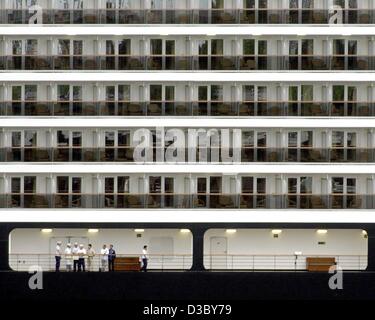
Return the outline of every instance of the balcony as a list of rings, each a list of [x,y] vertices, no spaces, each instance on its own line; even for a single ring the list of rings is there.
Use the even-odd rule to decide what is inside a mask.
[[[7,71],[19,70],[32,71],[64,71],[68,70],[75,71],[119,71],[123,70],[134,71],[251,71],[271,71],[273,70],[290,71],[366,71],[375,70],[375,57],[364,55],[329,55],[325,56],[313,55],[278,56],[266,55],[243,55],[235,56],[213,55],[198,55],[186,56],[164,55],[141,56],[129,55],[97,55],[93,56],[87,55],[12,55],[8,56],[0,56],[0,70]]]
[[[240,101],[236,102],[230,101],[195,101],[191,102],[181,101],[152,101],[146,102],[132,101],[31,101],[13,100],[0,102],[0,116],[51,116],[58,117],[81,116],[115,116],[132,117],[182,116],[237,117],[349,117],[368,117],[375,116],[375,103],[360,101],[333,101],[329,102],[319,101]]]
[[[114,193],[98,194],[67,193],[61,194],[31,194],[9,193],[0,195],[0,208],[33,208],[42,209],[55,208],[59,209],[74,208],[111,209],[230,209],[330,209],[375,209],[375,195],[363,194],[282,194],[278,195],[241,193],[243,194],[202,193],[196,194],[153,193],[147,194]]]
[[[149,9],[142,10],[138,9],[63,9],[43,10],[43,24],[241,24],[245,25],[264,24],[329,24],[331,18],[334,14],[330,13],[328,9],[233,9],[220,9],[202,10],[193,8],[183,10],[169,9],[165,10]],[[374,24],[375,20],[374,10],[358,9],[342,9],[342,23],[347,24]],[[29,10],[6,9],[0,12],[0,24],[29,24],[30,19],[35,13],[29,13]]]
[[[230,148],[229,154],[238,154],[241,163],[266,162],[279,162],[324,163],[375,163],[375,149],[361,148],[314,148],[310,147],[292,148],[243,147],[239,149]],[[46,148],[32,147],[24,147],[4,148],[0,149],[0,162],[117,162],[136,163],[133,156],[134,152],[134,147],[109,147],[95,148],[73,147]],[[215,150],[219,149],[218,155],[222,149],[211,147],[207,148],[177,150],[181,153],[185,154],[185,163],[189,163],[189,154],[196,154],[196,163],[217,162],[213,155]],[[166,148],[157,148],[155,147],[151,150],[155,156],[160,151],[165,154]],[[220,157],[219,162],[227,163]],[[154,156],[153,162],[157,162]]]

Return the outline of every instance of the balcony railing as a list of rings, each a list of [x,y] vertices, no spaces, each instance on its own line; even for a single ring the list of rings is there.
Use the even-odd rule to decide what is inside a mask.
[[[58,117],[75,116],[122,116],[126,117],[130,116],[141,117],[148,116],[152,117],[163,116],[196,116],[223,117],[227,116],[234,117],[295,117],[299,116],[306,117],[368,117],[375,116],[375,102],[353,101],[336,101],[332,102],[314,101],[240,101],[236,102],[226,101],[195,101],[191,102],[181,101],[154,101],[148,102],[128,101],[19,101],[0,101],[0,116],[54,116]]]
[[[39,209],[58,208],[62,209],[67,208],[124,209],[375,209],[375,194],[326,194],[322,195],[318,194],[282,194],[278,195],[242,193],[244,194],[223,194],[219,193],[215,194],[211,193],[187,194],[162,193],[148,194],[131,194],[127,193],[121,194],[116,193],[96,194],[67,193],[59,194],[37,194],[29,193],[21,194],[10,193],[0,195],[0,208],[35,208]]]
[[[182,71],[216,71],[220,70],[225,71],[255,71],[259,70],[264,71],[278,70],[299,71],[364,71],[375,70],[375,57],[364,55],[329,55],[325,56],[315,55],[276,56],[268,55],[241,55],[235,56],[213,55],[199,55],[186,56],[164,55],[141,56],[129,55],[106,55],[102,56],[98,55],[93,56],[87,55],[10,55],[8,56],[0,56],[0,70],[59,71],[69,70],[80,71],[84,70],[89,71],[93,71],[97,70],[104,71],[108,70],[149,71],[171,70]]]
[[[246,24],[325,24],[340,23],[341,21],[330,22],[330,18],[337,12],[330,13],[328,9],[216,9],[204,10],[194,9],[180,10],[128,9],[54,9],[50,10],[44,9],[42,11],[43,19],[37,23],[50,24]],[[342,9],[342,23],[347,24],[375,24],[374,10],[366,9]],[[0,11],[0,24],[30,24],[30,18],[36,14],[27,10],[8,9]]]
[[[224,255],[204,255],[204,265],[206,269],[211,270],[292,270],[307,270],[306,258],[311,257],[331,257],[335,258],[336,263],[342,270],[366,270],[368,263],[368,255],[325,255],[317,254],[294,256],[296,255],[273,255],[259,254],[255,255],[247,254],[228,254]],[[22,272],[29,271],[29,267],[39,266],[44,272],[55,271],[55,254],[10,253],[9,256],[9,265],[13,270]],[[192,255],[184,255],[180,254],[172,255],[163,254],[155,255],[148,255],[148,269],[157,271],[180,270],[189,270],[192,265]],[[101,262],[101,255],[97,254],[92,259],[89,265],[87,256],[85,259],[86,271],[97,272],[104,266]],[[64,254],[61,256],[60,271],[67,271],[66,267],[67,263],[72,265],[72,257]],[[142,254],[117,254],[117,258],[136,257],[140,257]],[[107,265],[104,271],[109,270]],[[135,268],[132,264],[128,266]]]
[[[375,162],[375,148],[357,148],[353,147],[349,148],[340,147],[334,148],[314,148],[310,147],[292,148],[244,147],[239,149],[229,148],[229,154],[234,158],[227,159],[223,158],[221,147],[209,147],[211,148],[190,149],[189,148],[177,150],[180,155],[183,154],[185,158],[179,163],[186,163],[193,162],[193,155],[195,155],[194,161],[199,163],[214,162],[230,163],[235,162],[249,163],[250,162],[278,162],[339,163],[353,162],[360,163],[371,163]],[[138,163],[134,157],[134,147],[128,147],[109,147],[95,148],[73,147],[46,148],[32,147],[24,147],[4,148],[0,149],[0,162],[115,162]],[[167,148],[161,148],[153,147],[150,151],[152,154],[152,163],[167,162],[164,156],[162,161],[156,158],[156,154],[165,154]]]
[[[43,272],[55,271],[55,254],[43,254],[21,253],[9,254],[9,265],[13,271],[29,271],[29,268],[37,266],[42,268]],[[184,254],[176,254],[172,255],[166,254],[153,254],[148,256],[148,269],[151,270],[163,271],[174,270],[189,270],[192,265],[192,255]],[[102,264],[102,255],[96,254],[92,259],[90,265],[88,262],[88,257],[84,256],[85,259],[86,271],[97,272],[101,269],[105,269],[102,271],[108,271],[108,262]],[[73,272],[73,255],[68,255],[62,254],[61,259],[61,271],[67,271],[66,269],[67,261],[71,266]],[[133,254],[116,254],[116,258],[128,258],[141,257],[141,254]],[[129,267],[133,269],[137,269],[139,265],[133,266],[135,265],[122,265],[122,267]]]
[[[213,270],[307,270],[307,266],[306,259],[309,257],[317,257],[321,258],[326,257],[335,258],[336,263],[342,270],[366,270],[368,262],[368,258],[367,255],[320,255],[316,254],[308,255],[301,255],[297,256],[293,255],[273,255],[259,254],[255,255],[239,254],[229,254],[225,255],[204,255],[204,265],[206,269]]]

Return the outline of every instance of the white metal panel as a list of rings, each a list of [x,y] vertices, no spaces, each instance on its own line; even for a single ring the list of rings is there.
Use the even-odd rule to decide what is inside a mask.
[[[0,223],[19,222],[33,222],[48,223],[59,222],[82,223],[108,223],[112,222],[121,223],[352,223],[375,223],[375,210],[267,210],[256,209],[250,210],[179,210],[177,214],[175,209],[167,210],[150,209],[148,210],[112,210],[76,209],[59,210],[53,209],[47,210],[35,209],[24,209],[20,210],[0,210]]]

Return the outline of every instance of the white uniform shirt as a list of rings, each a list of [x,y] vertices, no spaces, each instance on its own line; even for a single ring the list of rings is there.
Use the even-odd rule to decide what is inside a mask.
[[[146,249],[143,249],[142,252],[142,259],[148,259],[148,253]]]
[[[70,265],[72,263],[71,259],[72,261],[72,249],[67,247],[65,250],[65,254],[66,264]]]
[[[61,246],[59,245],[57,245],[56,248],[55,256],[61,256]]]
[[[109,252],[108,248],[104,248],[106,249],[101,249],[101,258],[102,260],[106,260],[107,262],[108,258]]]
[[[85,258],[86,254],[86,249],[84,248],[80,249],[78,251],[79,258]]]
[[[78,260],[79,258],[78,254],[79,248],[77,247],[73,247],[72,252],[73,256],[73,260]]]

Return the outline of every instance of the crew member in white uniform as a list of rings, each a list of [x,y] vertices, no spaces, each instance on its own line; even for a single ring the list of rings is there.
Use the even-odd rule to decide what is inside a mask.
[[[68,243],[66,248],[65,251],[66,268],[67,273],[72,271],[72,252],[71,245],[72,244]]]
[[[86,249],[85,249],[83,244],[81,244],[79,245],[78,256],[79,254],[78,271],[81,272],[81,271],[85,272],[85,263],[86,253]]]
[[[106,245],[104,244],[101,250],[101,262],[100,271],[104,272],[106,271],[106,267],[108,264],[108,259],[109,251]]]
[[[77,272],[79,260],[78,250],[79,251],[78,243],[74,243],[73,250],[72,248],[73,260],[73,268],[74,272]]]
[[[58,241],[56,246],[55,257],[55,272],[59,272],[60,271],[61,257],[61,248],[62,242],[60,241]]]

